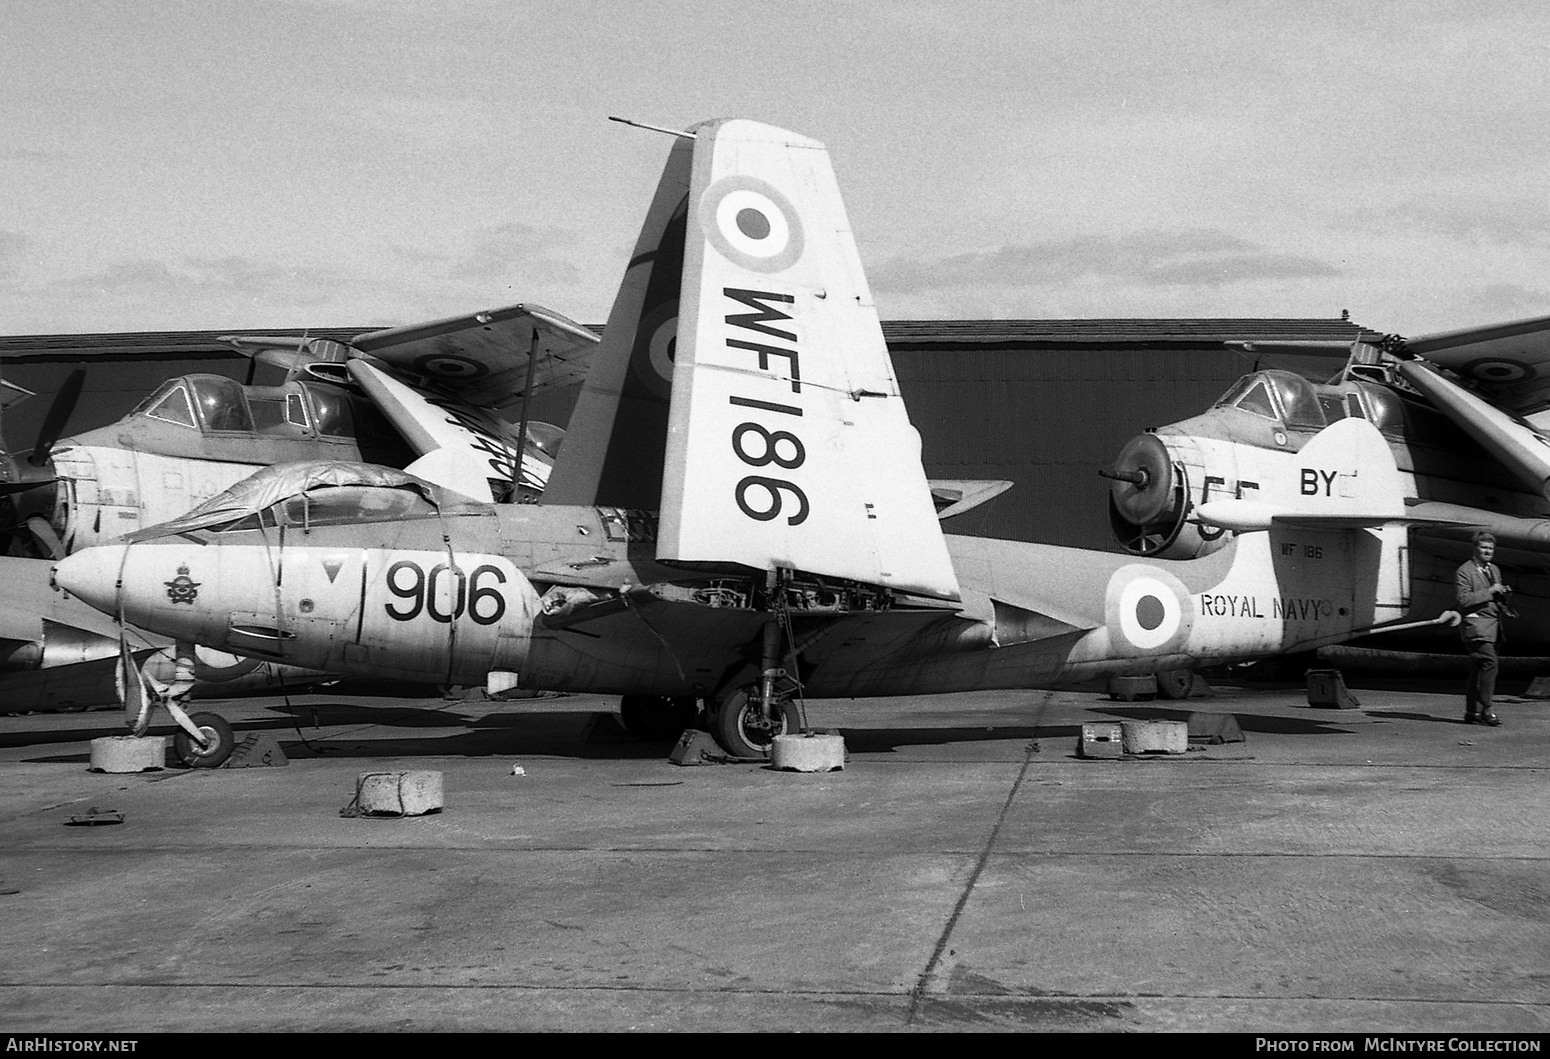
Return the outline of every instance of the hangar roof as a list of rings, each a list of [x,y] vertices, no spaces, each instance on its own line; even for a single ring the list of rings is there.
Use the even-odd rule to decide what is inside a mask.
[[[1041,320],[899,320],[882,322],[885,339],[894,348],[968,345],[1181,343],[1214,344],[1226,341],[1377,340],[1381,335],[1345,319],[1299,318],[1240,318],[1176,319],[1135,318],[1131,319]],[[344,341],[378,328],[370,326],[299,329],[225,329],[218,331],[190,331],[0,336],[0,358],[53,360],[89,357],[118,357],[236,355],[234,350],[217,340],[223,335],[237,334],[291,338],[307,337]],[[590,325],[591,329],[601,334],[602,325]]]

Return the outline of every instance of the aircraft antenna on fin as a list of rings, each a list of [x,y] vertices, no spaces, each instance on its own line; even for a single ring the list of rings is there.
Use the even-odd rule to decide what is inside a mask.
[[[696,136],[693,132],[672,129],[616,116],[609,115],[608,120],[652,131],[659,132],[681,138],[692,139]]]
[[[532,335],[522,402],[522,408],[516,442],[517,454],[513,462],[509,499],[514,502],[518,496],[523,462],[525,458],[532,392],[537,362],[540,352],[540,335],[536,325],[532,330]]]

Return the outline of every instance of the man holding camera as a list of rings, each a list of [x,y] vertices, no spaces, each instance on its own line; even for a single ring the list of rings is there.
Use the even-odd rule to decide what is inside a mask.
[[[1513,590],[1502,583],[1499,568],[1492,563],[1496,544],[1495,536],[1484,531],[1474,534],[1474,555],[1456,570],[1457,603],[1463,616],[1461,634],[1470,658],[1470,670],[1466,687],[1464,723],[1498,726],[1502,723],[1494,712],[1492,702],[1498,667],[1497,645],[1500,638],[1501,618],[1512,615],[1505,602]]]

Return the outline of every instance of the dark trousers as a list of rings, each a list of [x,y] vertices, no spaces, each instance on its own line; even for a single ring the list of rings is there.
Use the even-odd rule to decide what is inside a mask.
[[[1476,640],[1465,643],[1469,651],[1470,666],[1465,695],[1466,717],[1489,716],[1493,711],[1493,697],[1498,668],[1497,644],[1493,641]]]

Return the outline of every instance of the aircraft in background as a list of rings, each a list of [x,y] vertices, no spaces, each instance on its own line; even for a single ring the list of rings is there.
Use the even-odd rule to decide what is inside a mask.
[[[1408,539],[1401,550],[1405,598],[1422,611],[1453,606],[1454,569],[1471,554],[1471,534],[1485,528],[1498,537],[1497,561],[1510,568],[1518,619],[1511,623],[1511,639],[1517,650],[1543,654],[1550,643],[1550,317],[1409,339],[1395,337],[1357,344],[1257,343],[1239,347],[1257,357],[1319,353],[1347,358],[1330,382],[1316,384],[1298,373],[1272,368],[1245,375],[1206,413],[1140,434],[1123,447],[1110,471],[1110,517],[1117,541],[1135,556],[1193,559],[1227,546],[1236,534],[1261,530],[1290,515],[1279,498],[1327,496],[1335,490],[1360,495],[1371,488],[1368,478],[1328,480],[1306,454],[1326,432],[1353,420],[1369,423],[1379,432],[1397,469]]]
[[[0,686],[10,710],[84,707],[118,701],[112,669],[120,657],[119,634],[103,635],[76,608],[61,608],[47,586],[49,564],[28,557],[56,558],[185,513],[260,469],[281,462],[348,459],[408,468],[461,494],[492,501],[530,501],[541,492],[564,431],[525,416],[514,425],[498,413],[547,388],[568,384],[583,374],[596,334],[538,306],[516,306],[423,325],[364,333],[348,342],[233,337],[225,341],[254,360],[284,368],[287,378],[277,386],[243,385],[222,375],[194,374],[168,380],[116,423],[61,438],[85,381],[84,369],[71,373],[49,407],[31,451],[0,457],[0,555],[7,556],[9,604],[0,609]],[[195,660],[196,691],[227,693],[316,679],[324,675],[208,651]],[[136,631],[141,667],[152,680],[173,680],[174,664],[165,639]],[[17,386],[0,386],[0,408],[31,395]]]
[[[1086,686],[1117,674],[1146,673],[1309,648],[1417,620],[1403,595],[1404,502],[1393,454],[1373,423],[1348,418],[1301,450],[1330,491],[1285,497],[1300,517],[1239,535],[1216,553],[1184,563],[943,533],[825,147],[803,136],[746,120],[713,120],[678,134],[545,490],[536,504],[504,505],[474,500],[404,473],[350,464],[274,467],[187,518],[71,555],[56,566],[56,583],[71,596],[177,641],[180,658],[200,645],[332,672],[441,682],[621,694],[625,724],[643,734],[682,729],[704,701],[719,742],[737,756],[764,756],[775,735],[801,726],[804,697],[913,694],[977,689]],[[178,715],[179,687],[164,696]]]
[[[0,553],[52,558],[183,514],[259,468],[287,461],[346,460],[401,467],[478,500],[530,500],[541,490],[564,431],[524,416],[514,424],[498,414],[536,393],[583,379],[596,334],[540,306],[516,306],[416,326],[368,332],[347,343],[234,336],[223,340],[257,362],[283,367],[287,379],[279,386],[243,385],[221,375],[197,374],[168,380],[117,423],[61,438],[84,381],[84,369],[72,373],[51,403],[32,451],[0,459]]]

